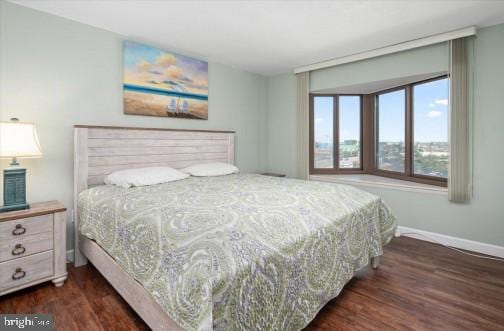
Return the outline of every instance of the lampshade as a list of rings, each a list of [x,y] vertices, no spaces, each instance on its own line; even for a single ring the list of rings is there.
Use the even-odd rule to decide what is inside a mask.
[[[16,122],[0,122],[0,158],[13,158],[11,157],[26,158],[41,157],[42,154],[34,123],[28,123]]]

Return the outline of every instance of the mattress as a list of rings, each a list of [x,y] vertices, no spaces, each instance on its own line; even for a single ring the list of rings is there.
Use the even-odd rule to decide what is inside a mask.
[[[215,177],[192,177],[176,182],[126,189],[107,185],[90,188],[79,195],[80,232],[97,243],[120,264],[125,271],[145,288],[174,321],[186,330],[299,330],[305,327],[328,301],[337,296],[356,271],[368,264],[370,258],[382,255],[384,245],[390,241],[395,231],[396,222],[389,209],[379,197],[347,185],[243,174]]]

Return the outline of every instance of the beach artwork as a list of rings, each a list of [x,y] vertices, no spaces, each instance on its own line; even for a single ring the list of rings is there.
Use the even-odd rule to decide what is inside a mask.
[[[200,60],[129,41],[125,41],[123,51],[123,69],[124,113],[126,114],[194,119],[208,119],[208,63]]]

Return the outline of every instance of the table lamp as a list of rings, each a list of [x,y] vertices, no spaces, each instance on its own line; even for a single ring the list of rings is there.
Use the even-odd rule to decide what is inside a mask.
[[[10,163],[9,167],[3,170],[3,193],[4,205],[0,208],[0,212],[27,209],[29,206],[26,201],[26,169],[21,167],[17,161],[18,158],[37,158],[42,156],[41,150],[36,132],[34,123],[24,123],[13,117],[10,122],[0,122],[0,158],[12,158],[12,162]]]

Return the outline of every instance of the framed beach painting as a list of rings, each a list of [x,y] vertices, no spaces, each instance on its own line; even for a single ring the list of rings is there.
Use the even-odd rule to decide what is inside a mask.
[[[124,114],[197,119],[208,119],[208,63],[200,60],[130,41],[124,41],[123,48],[123,70]]]

